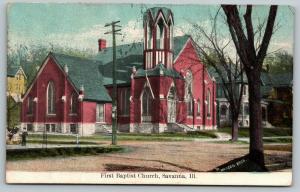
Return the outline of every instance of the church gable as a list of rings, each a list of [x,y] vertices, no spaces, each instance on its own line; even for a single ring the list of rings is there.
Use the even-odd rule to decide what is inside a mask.
[[[186,42],[177,56],[174,61],[174,68],[178,71],[185,70],[194,66],[195,65],[199,64],[202,65],[202,64],[199,57],[197,52],[193,44],[193,41],[190,37]]]

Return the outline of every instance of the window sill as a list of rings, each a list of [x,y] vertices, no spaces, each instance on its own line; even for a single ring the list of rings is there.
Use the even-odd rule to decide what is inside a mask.
[[[97,121],[96,124],[106,124],[106,122],[102,121]]]
[[[69,116],[77,116],[77,113],[70,113]]]
[[[121,115],[117,115],[120,117],[129,117],[129,115],[128,114],[125,114]]]
[[[47,114],[48,117],[52,117],[57,115],[56,114]]]

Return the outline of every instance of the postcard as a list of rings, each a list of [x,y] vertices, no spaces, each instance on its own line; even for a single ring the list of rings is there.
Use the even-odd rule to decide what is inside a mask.
[[[41,184],[106,184],[197,185],[290,186],[292,182],[293,94],[294,8],[287,5],[228,5],[176,4],[32,3],[7,3],[7,92],[6,163],[6,183]]]

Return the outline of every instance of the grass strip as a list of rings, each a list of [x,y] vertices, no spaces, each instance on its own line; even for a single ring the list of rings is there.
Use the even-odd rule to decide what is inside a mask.
[[[32,159],[48,157],[55,157],[59,156],[62,157],[75,156],[94,155],[104,153],[108,153],[122,151],[123,148],[119,146],[107,146],[103,147],[69,147],[45,148],[37,148],[15,149],[10,149],[6,151],[6,159],[10,161],[21,160]]]

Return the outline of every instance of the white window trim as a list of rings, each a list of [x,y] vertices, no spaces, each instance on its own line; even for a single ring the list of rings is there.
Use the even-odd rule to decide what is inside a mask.
[[[58,132],[57,131],[57,127],[56,123],[45,123],[45,129],[47,133],[53,133]],[[52,130],[51,124],[52,126],[53,124],[55,128],[54,132]],[[47,125],[50,125],[49,130],[48,132],[47,130]]]

